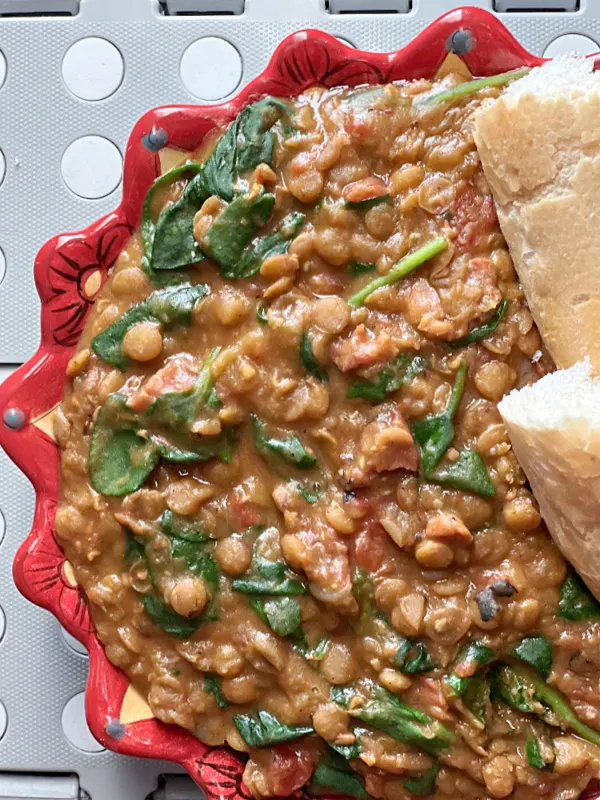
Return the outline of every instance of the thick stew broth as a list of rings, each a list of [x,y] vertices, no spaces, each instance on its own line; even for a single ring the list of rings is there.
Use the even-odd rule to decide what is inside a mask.
[[[225,743],[246,755],[245,784],[256,797],[291,796],[310,783],[310,791],[399,800],[428,795],[438,798],[576,798],[598,772],[600,733],[600,611],[551,543],[496,408],[503,395],[551,370],[508,253],[473,141],[472,114],[494,88],[442,100],[433,96],[461,84],[458,74],[437,79],[362,89],[312,89],[293,100],[262,99],[156,183],[146,201],[143,224],[121,254],[91,313],[68,372],[67,393],[57,415],[62,484],[55,528],[85,592],[108,658],[126,672],[161,721],[180,725],[211,746]]]

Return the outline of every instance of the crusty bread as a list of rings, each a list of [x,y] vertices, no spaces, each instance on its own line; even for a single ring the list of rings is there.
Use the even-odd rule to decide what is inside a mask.
[[[499,408],[508,430],[515,453],[529,480],[547,526],[558,547],[579,573],[595,596],[600,600],[600,380],[591,377],[591,366],[588,359],[568,369],[551,373],[532,385],[512,392],[500,402]]]
[[[533,315],[551,356],[558,367],[569,367],[588,355],[595,375],[600,375],[600,73],[593,73],[592,61],[579,58],[560,58],[534,69],[526,76],[510,85],[498,100],[488,102],[475,117],[475,137],[485,174],[493,192],[501,225]]]

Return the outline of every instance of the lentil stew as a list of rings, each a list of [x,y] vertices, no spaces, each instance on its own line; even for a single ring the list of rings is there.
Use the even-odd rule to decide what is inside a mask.
[[[55,528],[85,592],[108,659],[125,671],[161,721],[182,726],[210,745],[226,744],[249,755],[243,779],[256,798],[341,792],[357,798],[576,798],[598,773],[600,736],[600,608],[565,563],[546,532],[496,407],[508,390],[536,380],[551,369],[506,248],[473,141],[471,117],[483,99],[502,91],[501,84],[468,87],[453,73],[435,79],[356,89],[310,89],[292,101],[263,97],[155,182],[146,199],[142,221],[101,292],[68,369],[68,387],[55,421],[61,452],[61,496]]]

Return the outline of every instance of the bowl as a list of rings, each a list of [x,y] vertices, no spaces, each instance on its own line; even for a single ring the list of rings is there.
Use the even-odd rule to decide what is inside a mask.
[[[109,662],[96,635],[85,598],[58,543],[53,526],[59,488],[59,452],[52,433],[52,416],[62,397],[66,368],[95,298],[121,250],[140,221],[145,193],[161,171],[159,152],[163,147],[192,151],[215,126],[228,123],[248,104],[264,94],[291,97],[314,85],[347,86],[432,77],[450,53],[462,59],[472,74],[482,76],[542,63],[541,59],[525,51],[492,13],[467,7],[443,15],[400,51],[384,54],[359,51],[317,30],[302,30],[286,38],[277,48],[264,72],[233,99],[221,105],[160,107],[147,113],[134,127],[126,150],[122,201],[117,209],[82,231],[55,236],[41,248],[35,263],[35,281],[41,301],[41,344],[35,355],[0,387],[0,444],[33,484],[37,496],[32,530],[18,551],[14,565],[14,580],[24,596],[53,613],[66,630],[86,646],[91,660],[86,695],[86,716],[93,735],[107,748],[120,754],[169,760],[183,766],[211,800],[252,800],[242,781],[243,762],[239,755],[224,747],[207,747],[183,729],[156,720],[145,700],[133,687],[125,675]]]

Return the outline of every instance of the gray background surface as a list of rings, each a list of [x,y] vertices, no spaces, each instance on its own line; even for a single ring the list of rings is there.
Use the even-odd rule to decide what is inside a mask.
[[[121,186],[100,199],[82,199],[66,186],[60,166],[66,148],[79,137],[93,135],[108,138],[122,153],[133,124],[149,107],[170,103],[198,101],[181,80],[180,66],[185,49],[203,37],[220,37],[235,46],[242,61],[241,87],[264,68],[274,48],[287,34],[304,27],[319,27],[365,50],[390,51],[402,47],[439,14],[459,5],[448,0],[413,0],[410,13],[328,14],[324,0],[246,0],[243,15],[163,16],[155,0],[0,0],[0,50],[7,62],[7,78],[0,91],[0,148],[6,160],[6,174],[0,186],[0,247],[6,258],[6,273],[0,285],[0,366],[0,380],[35,351],[39,334],[39,304],[33,281],[33,262],[38,248],[55,233],[82,228],[117,205]],[[76,773],[93,800],[142,800],[156,789],[158,774],[178,771],[170,765],[124,758],[107,752],[86,753],[72,744],[67,734],[86,745],[83,722],[61,723],[66,703],[85,689],[87,658],[67,643],[58,623],[47,613],[27,603],[12,585],[11,568],[15,551],[30,529],[35,496],[27,481],[0,450],[0,702],[7,712],[8,726],[3,736],[0,712],[0,799],[18,797],[77,797],[77,784],[43,782],[43,790],[8,773]],[[68,90],[61,73],[64,54],[72,44],[89,35],[102,37],[115,45],[124,59],[124,78],[118,90],[107,99],[93,102],[79,99]],[[600,45],[600,0],[580,0],[577,13],[503,13],[500,17],[526,48],[537,54],[580,46],[585,40],[559,38],[571,33],[588,36]],[[170,11],[240,9],[244,0],[168,0]],[[498,8],[573,7],[574,0],[498,0]],[[171,780],[156,796],[167,799],[199,797],[190,784]],[[372,9],[385,7],[374,0],[331,0],[332,7]],[[72,17],[22,16],[30,11],[79,11]],[[470,5],[492,9],[494,0],[477,0]],[[387,7],[397,0],[378,0]],[[226,73],[227,64],[214,68]],[[2,615],[7,619],[3,636]]]

